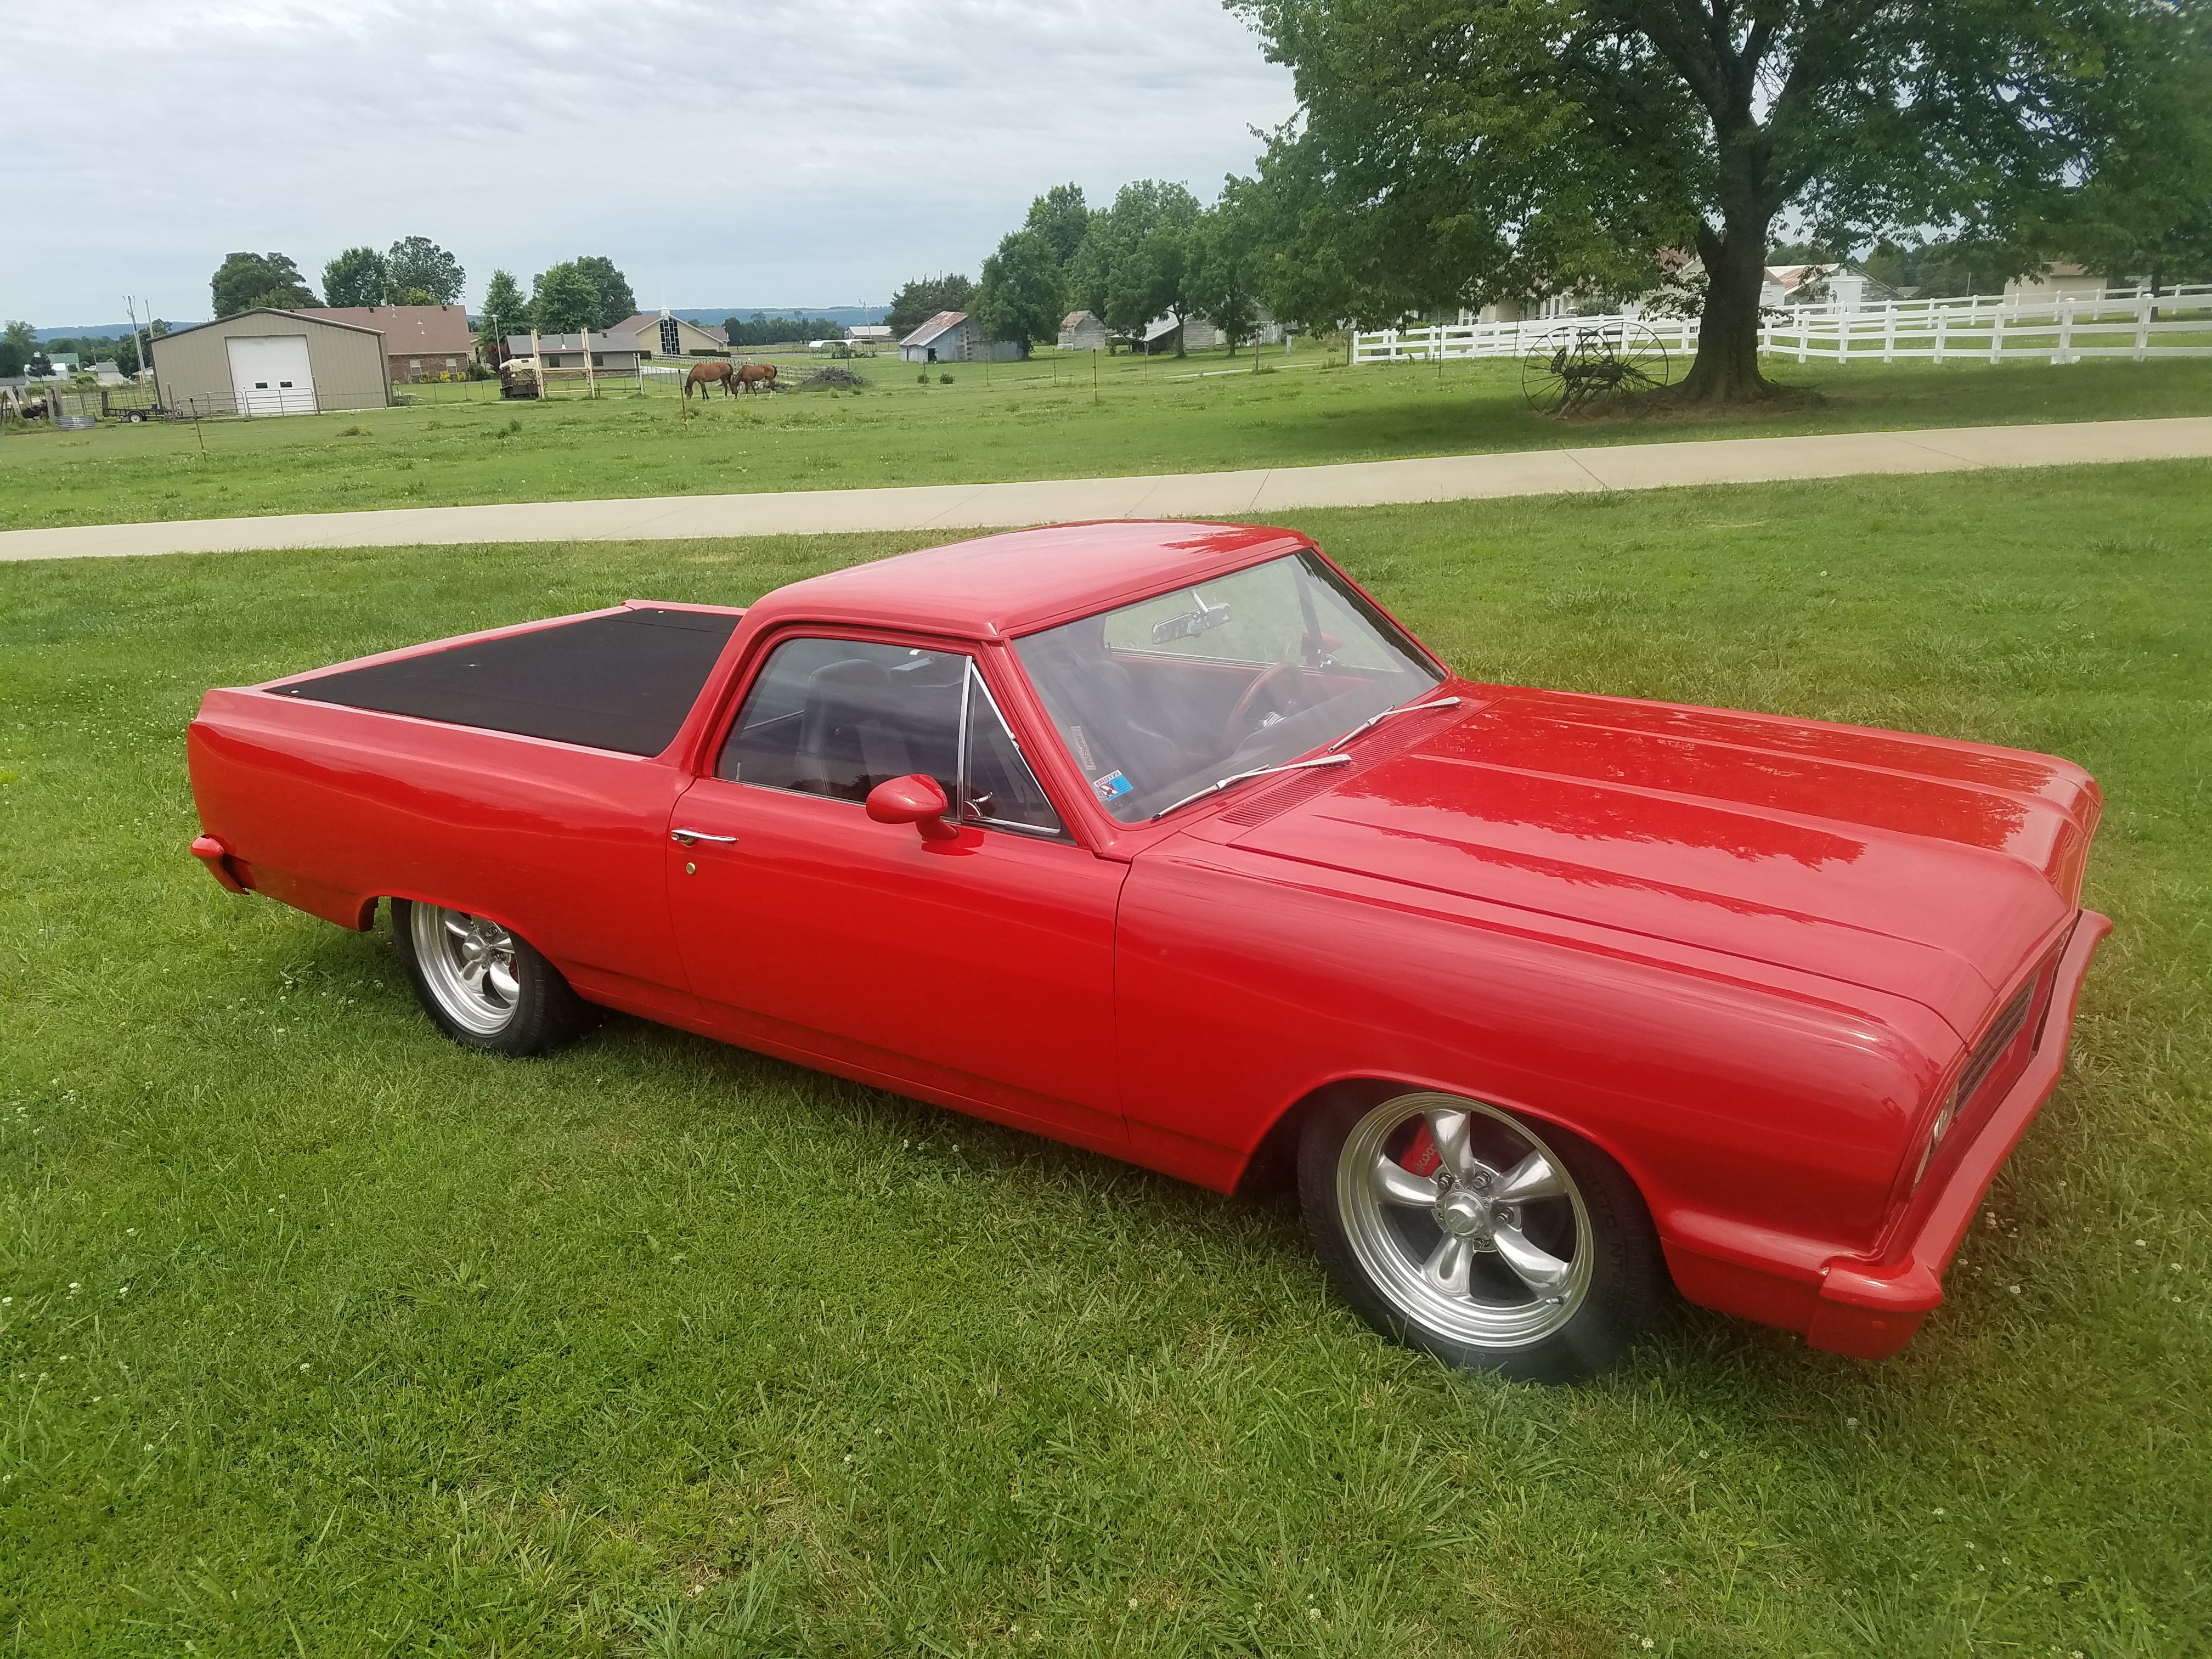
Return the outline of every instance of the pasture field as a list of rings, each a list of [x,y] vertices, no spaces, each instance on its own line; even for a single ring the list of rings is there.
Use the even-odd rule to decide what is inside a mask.
[[[424,388],[424,396],[471,399],[348,414],[15,435],[0,441],[0,529],[368,508],[1186,472],[1674,439],[2212,413],[2212,360],[2039,365],[1767,363],[1775,379],[1819,392],[1818,403],[1746,417],[1559,422],[1529,412],[1515,361],[1344,367],[1308,343],[1298,352],[1101,359],[1095,404],[1090,355],[1042,352],[1030,362],[918,370],[885,355],[850,363],[872,383],[858,395],[817,391],[711,401],[685,422],[673,384],[587,401],[571,391],[545,403],[485,401],[487,384]],[[794,380],[822,360],[784,363]]]
[[[0,1639],[9,1655],[1249,1655],[1557,1659],[2197,1656],[2212,1648],[2212,959],[2203,823],[2212,744],[2212,465],[2176,463],[1296,514],[1452,661],[1474,676],[1820,715],[2057,750],[2094,768],[2111,797],[2087,896],[2118,921],[2091,979],[2066,1082],[1996,1185],[1932,1323],[1900,1358],[1875,1366],[1810,1352],[1790,1336],[1686,1310],[1604,1381],[1558,1391],[1450,1373],[1373,1336],[1327,1293],[1286,1202],[1226,1200],[1092,1157],[623,1018],[553,1057],[514,1064],[441,1040],[412,1006],[389,945],[218,890],[193,863],[180,732],[202,691],[428,637],[640,596],[732,601],[815,570],[921,544],[922,536],[226,555],[0,567],[0,812],[14,854],[0,913]]]

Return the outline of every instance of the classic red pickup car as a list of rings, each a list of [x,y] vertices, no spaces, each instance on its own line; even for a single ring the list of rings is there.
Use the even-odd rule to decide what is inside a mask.
[[[1334,1285],[1378,1328],[1453,1362],[1557,1381],[1610,1364],[1668,1295],[1802,1332],[1814,1346],[1875,1358],[1899,1350],[1942,1297],[1941,1278],[1983,1192],[2059,1078],[2078,992],[2106,921],[2077,903],[2101,797],[2081,768],[2028,752],[1792,719],[1460,680],[1304,538],[1284,529],[1120,522],[998,535],[807,579],[741,609],[643,603],[434,643],[206,697],[188,738],[203,859],[218,881],[366,931],[387,900],[398,950],[430,1018],[459,1043],[519,1056],[558,1043],[599,1004],[1120,1157],[1225,1192],[1293,1168],[1310,1232]]]

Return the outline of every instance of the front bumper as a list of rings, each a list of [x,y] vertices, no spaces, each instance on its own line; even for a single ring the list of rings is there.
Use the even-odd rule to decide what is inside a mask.
[[[2107,916],[2084,909],[2066,947],[2055,979],[2042,1042],[2025,1069],[1964,1151],[1912,1230],[1877,1262],[1841,1256],[1825,1263],[1805,1333],[1809,1346],[1864,1358],[1883,1358],[1899,1352],[1942,1298],[1942,1279],[1991,1182],[2060,1079],[2079,996],[2095,947],[2113,927]]]

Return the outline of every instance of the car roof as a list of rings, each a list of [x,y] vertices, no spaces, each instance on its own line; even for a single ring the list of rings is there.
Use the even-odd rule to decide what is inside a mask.
[[[1297,532],[1274,527],[1192,522],[1115,520],[1060,526],[988,536],[876,561],[798,581],[764,596],[747,612],[751,627],[798,621],[905,629],[980,640],[1008,638],[1107,609],[1186,581],[1202,579],[1312,545]]]

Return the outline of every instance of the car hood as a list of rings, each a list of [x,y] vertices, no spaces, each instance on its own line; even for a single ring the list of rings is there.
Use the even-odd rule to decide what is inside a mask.
[[[1914,998],[1969,1038],[2075,910],[2086,850],[2101,809],[2096,785],[2081,768],[2051,757],[1863,728],[1595,696],[1462,685],[1468,711],[1419,733],[1379,732],[1351,745],[1401,745],[1345,775],[1304,775],[1223,815],[1241,848],[1698,946]]]

